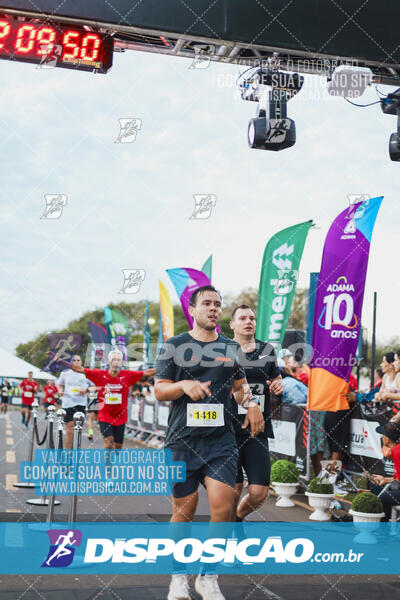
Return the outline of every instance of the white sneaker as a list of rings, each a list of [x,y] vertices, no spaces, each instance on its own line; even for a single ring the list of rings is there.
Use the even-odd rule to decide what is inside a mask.
[[[172,574],[167,600],[191,600],[189,589],[188,576],[183,574]]]
[[[195,581],[195,589],[198,594],[205,600],[225,600],[225,598],[222,594],[218,584],[218,575],[214,574],[208,574],[204,575],[198,575]]]

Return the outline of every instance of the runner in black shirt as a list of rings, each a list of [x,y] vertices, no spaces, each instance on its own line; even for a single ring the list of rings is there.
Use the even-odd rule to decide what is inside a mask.
[[[4,418],[7,412],[9,397],[9,391],[12,387],[7,378],[4,378],[3,382],[0,387],[1,391],[1,403],[0,412],[1,418]]]
[[[256,435],[264,430],[264,419],[257,402],[252,401],[243,370],[238,363],[239,344],[215,332],[221,313],[221,296],[212,286],[205,286],[195,291],[190,300],[189,312],[194,320],[193,329],[188,333],[172,337],[165,343],[157,360],[156,371],[155,393],[158,401],[172,401],[165,447],[171,448],[174,461],[186,461],[186,481],[174,484],[172,522],[185,522],[193,520],[198,500],[198,487],[200,482],[205,484],[210,507],[210,521],[215,522],[228,522],[232,520],[234,504],[238,452],[231,420],[231,394],[235,393],[237,402],[248,407],[244,426],[250,425],[251,435]],[[205,599],[225,600],[218,587],[216,575],[201,575],[196,578],[195,589]],[[190,600],[187,575],[173,575],[167,600]]]
[[[239,406],[232,399],[232,408],[233,422],[239,454],[236,489],[237,493],[236,500],[237,505],[236,520],[241,521],[260,506],[268,495],[268,488],[270,481],[270,460],[268,444],[268,438],[274,437],[271,421],[270,400],[270,391],[277,395],[282,394],[283,388],[282,379],[277,366],[275,352],[272,345],[255,339],[256,321],[254,313],[248,305],[241,305],[233,310],[230,325],[234,333],[234,340],[241,344],[242,358],[240,363],[244,368],[247,380],[252,392],[253,397],[258,399],[265,421],[265,430],[256,437],[252,438],[248,429],[243,427],[246,416],[246,410]],[[243,468],[248,478],[248,492],[239,503],[243,485]]]

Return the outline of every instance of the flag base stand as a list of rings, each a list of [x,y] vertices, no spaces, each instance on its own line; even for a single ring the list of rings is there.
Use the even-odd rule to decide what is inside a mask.
[[[17,482],[13,483],[13,486],[19,488],[28,488],[30,489],[35,488],[35,484],[34,483],[24,482]]]
[[[48,506],[49,502],[49,499],[43,498],[33,498],[35,499],[31,499],[27,500],[27,503],[31,505],[42,506]],[[54,501],[54,505],[59,505],[60,503],[60,501],[56,500]]]

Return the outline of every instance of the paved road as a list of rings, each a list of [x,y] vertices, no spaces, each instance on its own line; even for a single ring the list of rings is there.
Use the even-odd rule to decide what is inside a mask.
[[[227,600],[365,600],[378,598],[382,600],[400,598],[400,576],[341,576],[337,575],[299,576],[268,575],[264,576],[230,575],[219,578]],[[149,600],[165,600],[167,595],[168,576],[152,576],[150,582],[148,576],[106,575],[83,575],[17,576],[0,576],[0,600]],[[31,431],[21,426],[19,411],[11,410],[6,420],[0,420],[0,521],[44,521],[47,511],[45,507],[31,506],[25,502],[36,495],[30,490],[13,488],[12,483],[19,479],[19,465],[22,460],[26,460]],[[138,497],[83,497],[78,500],[78,521],[168,521],[171,511],[171,498],[162,496]],[[287,509],[276,508],[272,496],[251,519],[257,521],[304,521],[308,519],[309,512],[301,506]],[[66,520],[70,499],[61,497],[61,505],[56,508],[55,520]],[[201,490],[197,519],[208,520],[208,507],[205,495]],[[86,432],[83,439],[83,447],[102,448],[101,434],[96,429],[94,442],[87,441]],[[41,413],[39,421],[40,434],[44,432],[45,422]],[[134,447],[132,442],[126,441],[126,447]],[[197,594],[193,591],[193,599],[198,599]]]

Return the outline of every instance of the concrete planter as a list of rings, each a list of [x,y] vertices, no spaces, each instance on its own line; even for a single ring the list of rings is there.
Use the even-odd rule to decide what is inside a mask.
[[[330,520],[330,516],[325,512],[330,506],[334,495],[333,493],[329,494],[322,494],[314,493],[306,491],[305,494],[308,498],[309,504],[315,510],[309,517],[310,520],[325,521]]]
[[[271,482],[271,484],[279,497],[275,505],[279,507],[291,507],[295,506],[294,502],[289,498],[297,491],[298,483]]]
[[[384,512],[380,513],[367,513],[354,511],[350,509],[349,513],[353,518],[353,522],[365,522],[369,523],[374,522],[380,522],[381,518],[384,517],[385,513]]]
[[[354,539],[355,542],[363,544],[376,544],[378,541],[373,533],[379,526],[380,519],[386,514],[384,512],[380,513],[365,513],[351,510],[348,512],[352,515],[354,524],[358,528],[359,532]]]

